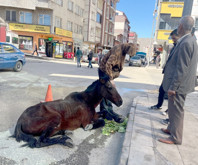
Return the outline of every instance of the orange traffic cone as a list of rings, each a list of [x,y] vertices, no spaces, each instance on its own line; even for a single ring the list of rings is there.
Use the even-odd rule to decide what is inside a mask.
[[[51,85],[49,83],[48,87],[47,94],[46,92],[45,102],[53,101],[52,90],[51,89]]]

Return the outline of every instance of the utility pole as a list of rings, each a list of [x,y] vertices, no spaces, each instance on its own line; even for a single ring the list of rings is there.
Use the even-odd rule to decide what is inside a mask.
[[[148,50],[148,61],[147,66],[149,66],[150,61],[152,52],[153,38],[154,35],[153,34],[155,22],[155,16],[157,11],[157,7],[159,2],[157,2],[161,0],[156,0],[155,3],[155,7],[153,13],[153,18],[152,29],[150,41],[150,48]]]

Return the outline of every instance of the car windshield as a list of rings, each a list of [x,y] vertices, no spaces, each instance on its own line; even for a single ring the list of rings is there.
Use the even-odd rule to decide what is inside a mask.
[[[140,54],[136,55],[142,57],[140,58],[145,58],[145,56],[143,55],[138,55]]]
[[[133,59],[137,59],[137,60],[141,58],[138,56],[134,56],[130,58]]]

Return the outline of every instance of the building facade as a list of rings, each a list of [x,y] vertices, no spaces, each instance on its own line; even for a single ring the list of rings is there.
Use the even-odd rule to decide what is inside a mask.
[[[86,50],[94,49],[95,52],[97,52],[98,47],[101,47],[105,49],[109,49],[114,46],[114,25],[116,9],[116,3],[120,0],[86,0],[85,3],[84,24],[83,34],[84,36],[84,44],[83,48],[86,52]]]
[[[154,53],[154,56],[157,50],[160,50],[161,54],[161,59],[162,65],[164,64],[173,45],[172,43],[173,43],[170,37],[170,33],[175,29],[176,29],[182,16],[183,12],[184,4],[184,0],[158,0],[157,6],[158,4],[157,11],[157,17],[155,32],[153,49]]]
[[[96,46],[100,44],[101,42],[102,23],[103,5],[103,0],[86,0],[85,3],[84,21],[83,32],[84,39],[83,50],[87,54],[91,49],[94,50]]]
[[[7,31],[12,31],[18,35],[19,48],[24,52],[28,53],[32,53],[35,48],[36,44],[40,54],[45,54],[49,57],[58,57],[62,58],[64,54],[66,55],[73,54],[75,46],[81,46],[83,42],[83,30],[82,32],[83,24],[84,0],[79,2],[76,0],[70,0],[66,1],[60,0],[34,0],[30,1],[22,0],[11,0],[3,1],[5,0],[0,0],[0,15],[2,19],[4,19],[7,24]]]
[[[128,43],[129,41],[130,26],[129,25],[130,23],[127,17],[124,12],[116,10],[115,23],[114,35],[116,40],[118,40],[119,35],[122,34],[123,36],[123,40],[119,42],[122,43]]]
[[[129,32],[129,39],[128,39],[130,44],[131,43],[137,44],[137,42],[138,36],[136,32]]]
[[[38,48],[39,54],[45,54],[49,57],[55,57],[62,58],[64,57],[71,58],[78,46],[86,53],[93,48],[96,53],[98,47],[100,47],[109,49],[114,46],[114,25],[116,10],[116,3],[120,0],[48,0],[34,0],[30,1],[24,0],[0,0],[0,18],[4,21],[7,26],[7,34],[11,32],[16,33],[18,36],[19,47],[23,52],[31,54],[34,50],[36,44]],[[7,40],[9,40],[9,36],[7,36]]]

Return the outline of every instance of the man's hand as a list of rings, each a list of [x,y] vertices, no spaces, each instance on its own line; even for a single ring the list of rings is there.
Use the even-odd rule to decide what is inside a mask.
[[[176,95],[176,92],[172,90],[168,90],[168,96],[172,96]]]

